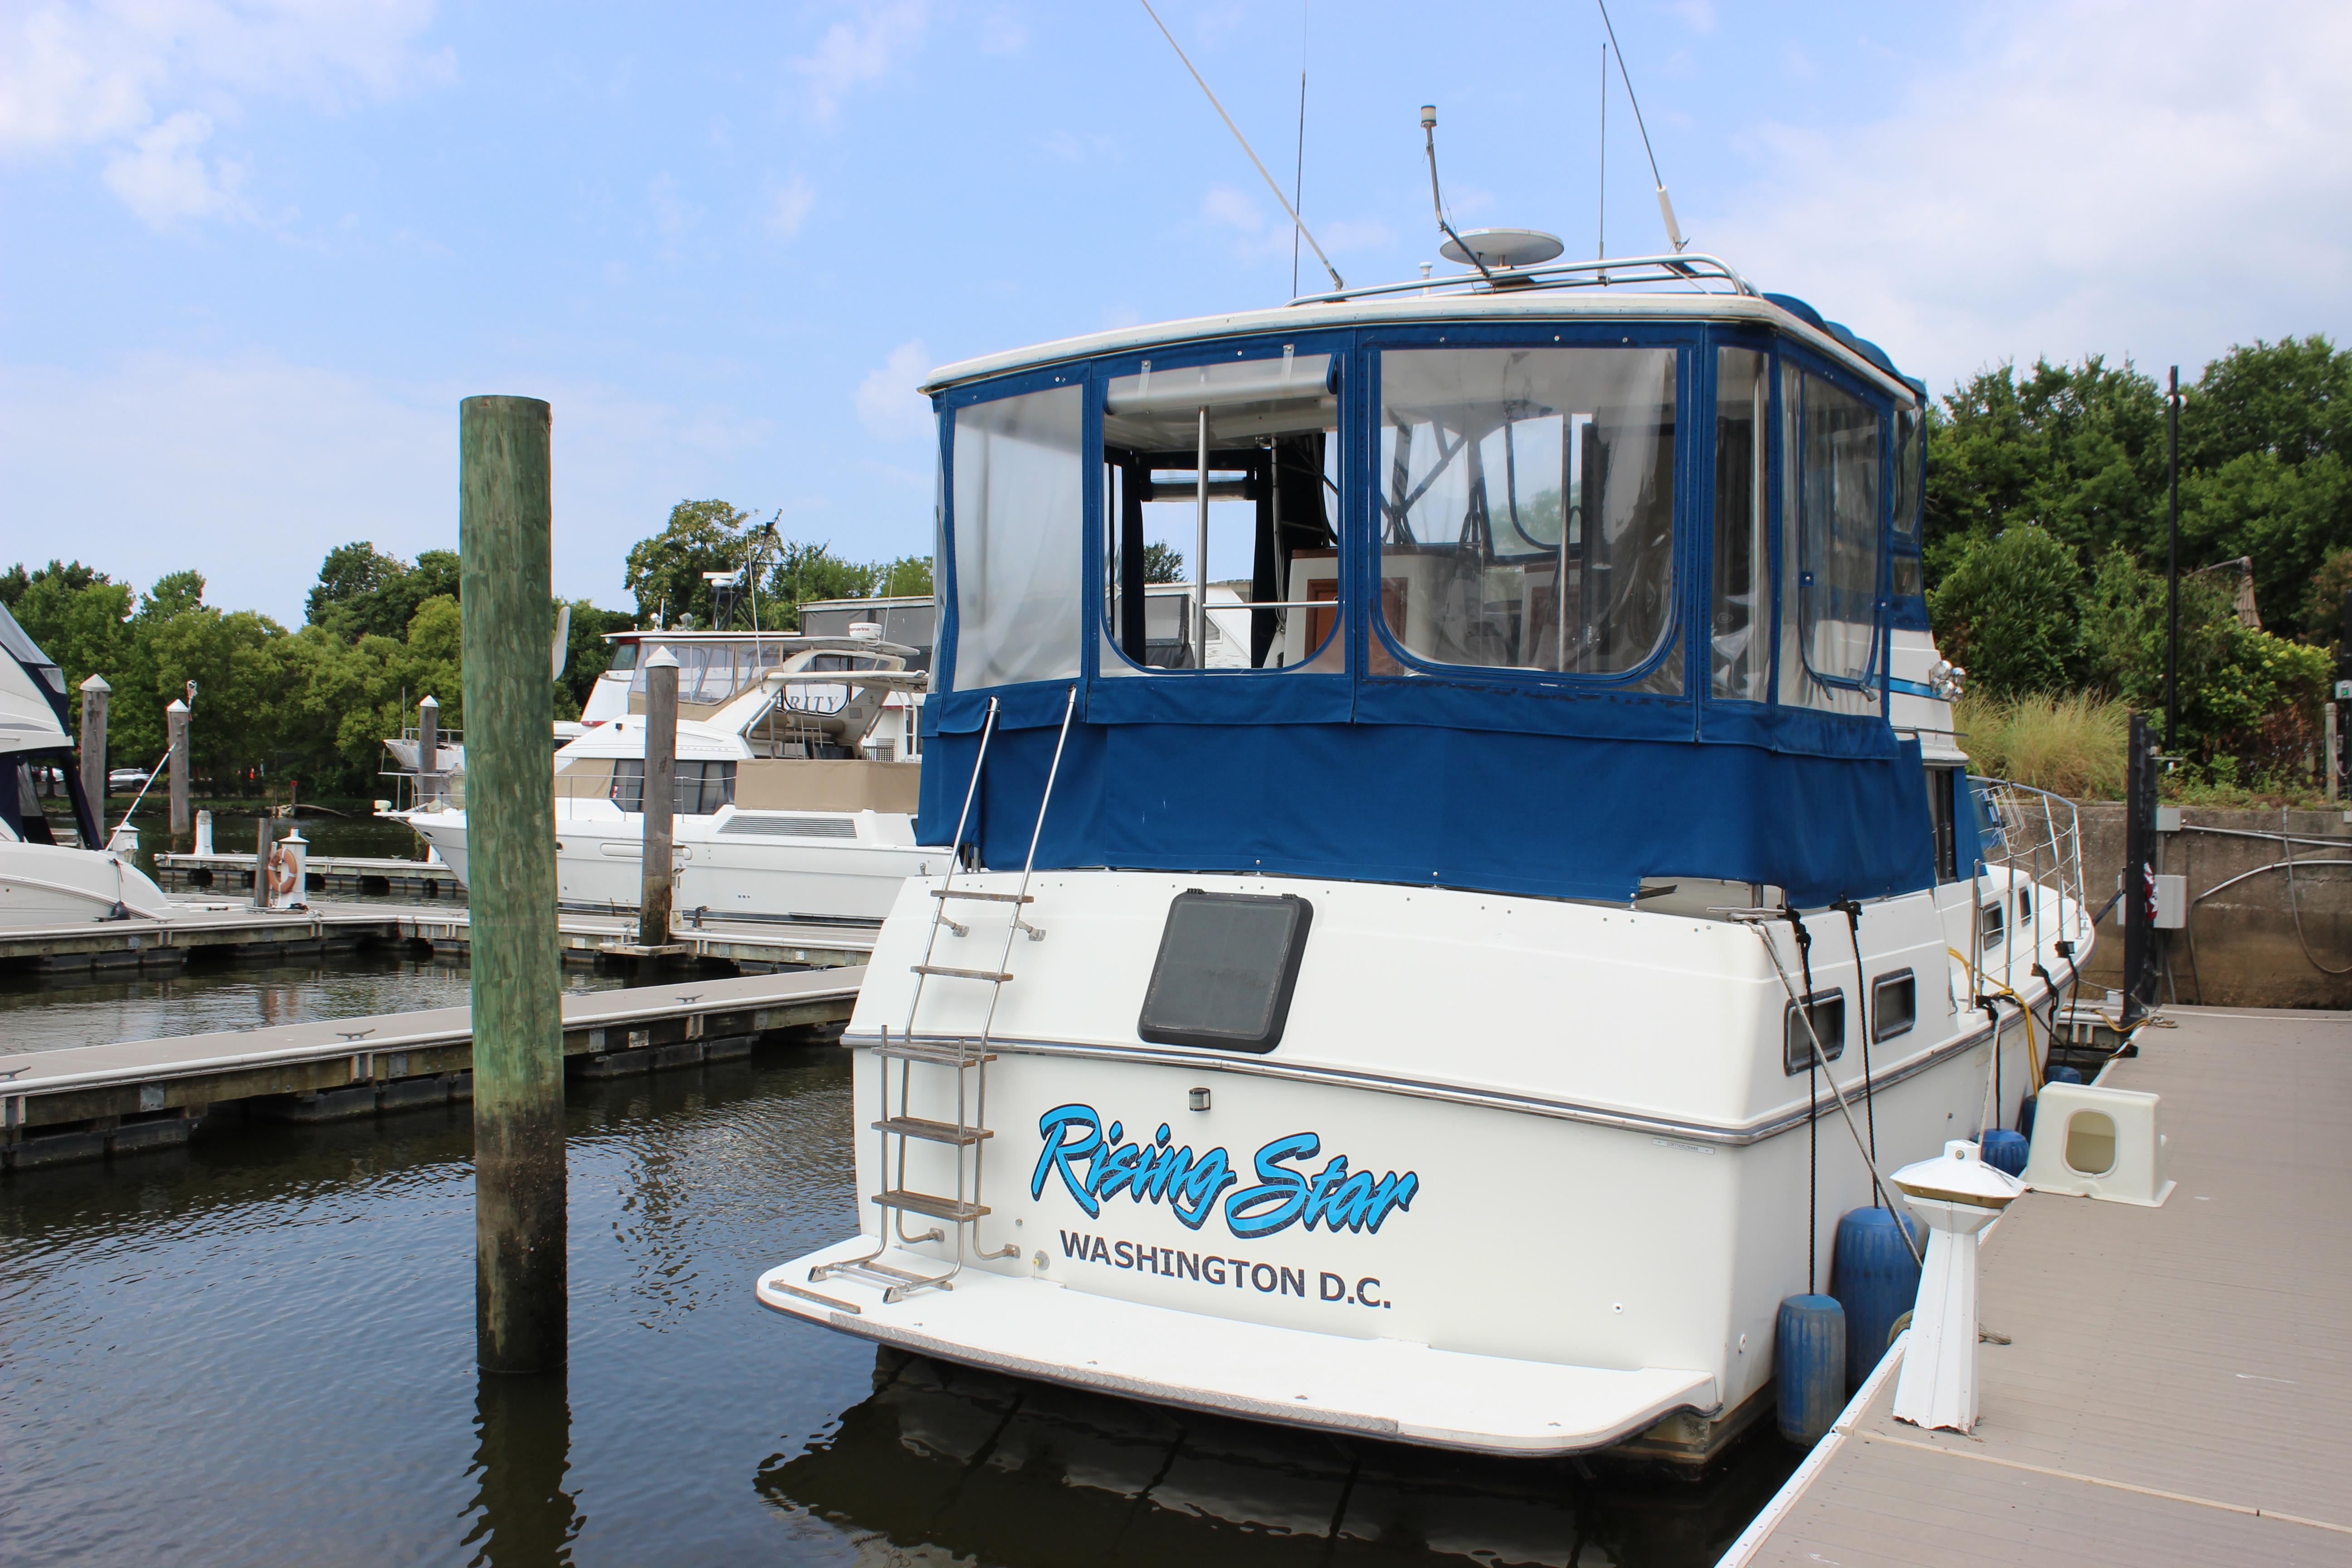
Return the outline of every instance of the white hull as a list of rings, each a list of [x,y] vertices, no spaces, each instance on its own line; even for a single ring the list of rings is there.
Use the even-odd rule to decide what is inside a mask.
[[[915,845],[908,819],[886,814],[739,812],[731,807],[715,816],[674,817],[677,861],[675,907],[681,915],[706,910],[709,918],[805,916],[824,920],[878,921],[888,912],[905,879],[943,871],[949,851]],[[559,899],[565,903],[635,906],[641,898],[643,817],[598,802],[564,802],[556,821]],[[419,811],[397,815],[424,838],[464,883],[469,879],[465,812]],[[814,826],[815,833],[744,832],[743,826]]]
[[[135,915],[159,919],[170,911],[169,900],[156,883],[112,853],[8,840],[0,842],[0,928],[62,925],[113,918],[119,906]]]
[[[1061,871],[1037,878],[1028,918],[1048,934],[1006,945],[1003,905],[957,905],[971,935],[940,934],[932,964],[1014,973],[995,1001],[976,1183],[989,1214],[966,1228],[956,1285],[887,1300],[876,1284],[810,1269],[873,1250],[884,1212],[869,1201],[885,1185],[953,1194],[961,1160],[951,1144],[908,1142],[903,1175],[869,1123],[882,1113],[882,1030],[902,1042],[937,883],[910,882],[882,934],[853,1024],[864,1235],[765,1272],[758,1297],[776,1310],[932,1355],[1185,1406],[1486,1452],[1535,1454],[1591,1450],[1635,1436],[1677,1410],[1720,1416],[1767,1388],[1779,1301],[1827,1285],[1838,1217],[1872,1201],[1867,1168],[1822,1084],[1815,1140],[1807,1137],[1807,1074],[1783,1071],[1784,993],[1752,930],[1717,918],[1341,881]],[[1861,943],[1871,980],[1909,968],[1916,980],[1916,1026],[1872,1047],[1873,1104],[1864,1117],[1860,1018],[1824,1078],[1850,1088],[1856,1121],[1874,1120],[1882,1172],[2012,1117],[2029,1068],[2012,1008],[1997,1103],[1984,1015],[1957,1007],[1948,942],[1968,947],[1969,883],[1866,905]],[[1265,1056],[1144,1044],[1137,1022],[1171,898],[1186,889],[1305,896],[1315,910],[1286,1034]],[[1184,1193],[1087,1196],[1097,1155],[1049,1152],[1085,1131],[1079,1107],[1149,1167],[1160,1145],[1222,1152],[1235,1179],[1187,1215]],[[1232,1205],[1260,1186],[1263,1215],[1339,1156],[1370,1179],[1345,1224],[1297,1219],[1257,1236],[1237,1234]],[[937,976],[925,983],[915,1043],[979,1037],[992,986]],[[1813,915],[1813,990],[1857,992],[1843,917]],[[911,1115],[956,1122],[955,1068],[915,1064]],[[936,1276],[957,1260],[954,1241],[896,1238],[877,1261],[912,1276]],[[1986,964],[2032,1000],[2033,927],[2012,920],[2019,949]],[[2066,975],[2050,943],[2080,910],[2041,889],[2041,963]],[[1817,1161],[1812,1279],[1807,1279],[1809,1159]],[[982,875],[957,886],[1007,890],[1018,879]]]

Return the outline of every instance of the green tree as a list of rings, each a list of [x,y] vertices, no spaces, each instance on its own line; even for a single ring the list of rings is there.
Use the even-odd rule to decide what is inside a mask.
[[[1969,671],[1971,688],[1997,698],[2063,690],[2071,684],[2079,637],[2076,596],[2081,573],[2072,551],[2042,528],[2023,524],[1990,536],[1972,535],[1930,599],[1939,650]]]
[[[1979,373],[1930,410],[1927,491],[1927,572],[1931,588],[1958,562],[1971,540],[1993,536],[2019,523],[2039,523],[2086,563],[2115,544],[2143,551],[2156,541],[2162,526],[2165,462],[2164,410],[2158,384],[2127,362],[2116,368],[2095,354],[2073,366],[2039,361],[2021,381],[2011,363]]]
[[[624,585],[636,597],[639,623],[651,626],[662,616],[669,627],[687,628],[709,625],[711,601],[704,572],[734,570],[744,565],[749,552],[745,534],[751,517],[720,500],[678,502],[661,532],[633,546],[626,558]]]
[[[908,555],[877,567],[878,577],[874,591],[878,596],[916,597],[932,595],[935,592],[932,558],[928,555]]]
[[[1152,542],[1146,544],[1143,556],[1144,580],[1150,584],[1167,584],[1183,581],[1184,558],[1181,552],[1163,542]]]
[[[2352,460],[2352,353],[2336,351],[2325,335],[2236,347],[2206,367],[2184,399],[2181,419],[2181,456],[2184,468],[2211,470],[2246,454],[2265,453],[2291,465],[2331,454],[2340,460]]]
[[[11,611],[35,642],[58,664],[68,685],[69,721],[79,737],[79,703],[74,693],[88,676],[98,673],[118,689],[125,686],[130,642],[128,627],[134,591],[127,584],[111,583],[101,574],[84,574],[79,588],[72,574],[44,570],[31,574]],[[121,750],[121,729],[110,720],[110,751]]]
[[[602,610],[585,598],[572,601],[565,669],[559,680],[571,702],[571,712],[560,717],[575,717],[583,709],[597,679],[611,666],[612,646],[606,639],[609,634],[633,627],[637,618],[625,612]]]
[[[307,603],[308,620],[349,641],[369,635],[402,638],[418,607],[429,598],[459,594],[459,555],[450,551],[423,551],[414,565],[362,542],[338,547],[327,555]]]
[[[787,630],[799,629],[798,609],[801,604],[824,600],[870,597],[877,592],[887,569],[856,563],[835,554],[828,544],[795,542],[785,547],[782,557],[769,574],[765,586],[767,600],[762,608],[763,620],[772,616],[774,625]]]

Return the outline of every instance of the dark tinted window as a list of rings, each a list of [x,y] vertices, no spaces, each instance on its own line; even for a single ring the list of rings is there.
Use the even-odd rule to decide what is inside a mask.
[[[1312,915],[1311,905],[1300,898],[1207,892],[1192,889],[1173,899],[1139,1023],[1139,1034],[1144,1041],[1257,1052],[1270,1051],[1280,1042]]]
[[[1844,1044],[1844,1000],[1841,991],[1815,994],[1808,1000],[1813,1029],[1810,1035],[1803,1017],[1792,1004],[1786,1010],[1784,1030],[1784,1068],[1789,1075],[1805,1071],[1813,1064],[1812,1034],[1818,1034],[1824,1059],[1833,1061],[1842,1056]]]
[[[1916,1023],[1916,982],[1911,971],[1880,977],[1874,984],[1872,1000],[1872,1039],[1881,1041],[1909,1031]]]

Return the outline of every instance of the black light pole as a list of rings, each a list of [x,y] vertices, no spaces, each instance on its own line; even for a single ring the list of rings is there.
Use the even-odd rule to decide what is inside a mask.
[[[2178,676],[2179,602],[2179,495],[2178,472],[2179,419],[2180,403],[2178,365],[2170,369],[2168,402],[2168,594],[2166,669],[2166,717],[2164,749],[2168,756],[2177,755],[2179,711]]]

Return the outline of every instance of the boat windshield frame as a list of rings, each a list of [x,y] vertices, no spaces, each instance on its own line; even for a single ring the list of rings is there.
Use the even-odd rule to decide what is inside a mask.
[[[1604,312],[1580,314],[1570,299],[1556,312],[1481,316],[1470,301],[1459,315],[1279,321],[1245,332],[1213,324],[1147,344],[1130,337],[1094,353],[950,384],[932,393],[939,416],[940,531],[936,724],[950,731],[976,727],[978,692],[998,695],[1012,723],[1034,704],[1045,719],[1058,718],[1059,693],[1078,683],[1087,721],[1217,723],[1395,721],[1643,739],[1727,740],[1822,755],[1887,756],[1896,743],[1886,707],[1894,556],[1917,547],[1891,514],[1898,497],[1916,508],[1923,489],[1925,396],[1843,360],[1803,319],[1746,298],[1717,314],[1664,301],[1654,317],[1627,311],[1622,296]],[[1383,356],[1437,346],[1470,348],[1644,347],[1673,352],[1672,587],[1665,626],[1644,660],[1603,673],[1435,661],[1408,648],[1374,613]],[[1156,374],[1240,361],[1279,361],[1285,355],[1328,355],[1335,394],[1338,657],[1280,668],[1145,668],[1122,655],[1110,630],[1116,585],[1108,577],[1117,500],[1104,466],[1106,407],[1115,380],[1129,386],[1147,360]],[[1077,611],[1051,625],[1058,644],[1041,678],[982,688],[960,685],[957,668],[966,660],[956,462],[957,430],[967,411],[1008,397],[1075,387],[1080,394],[1075,442],[1076,516],[1053,524],[1076,559]],[[1788,372],[1801,372],[1862,403],[1877,419],[1875,521],[1866,673],[1814,682],[1839,693],[1841,711],[1791,701],[1780,690],[1786,602],[1796,591],[1784,552],[1794,547],[1782,387]],[[1765,489],[1770,510],[1772,675],[1762,699],[1715,695],[1709,670],[1716,387],[1720,348],[1748,348],[1768,356],[1771,428]],[[1898,440],[1895,416],[1906,407],[1921,437]],[[1223,606],[1245,618],[1251,604],[1281,605],[1279,593]],[[1898,485],[1895,465],[1918,463]]]

